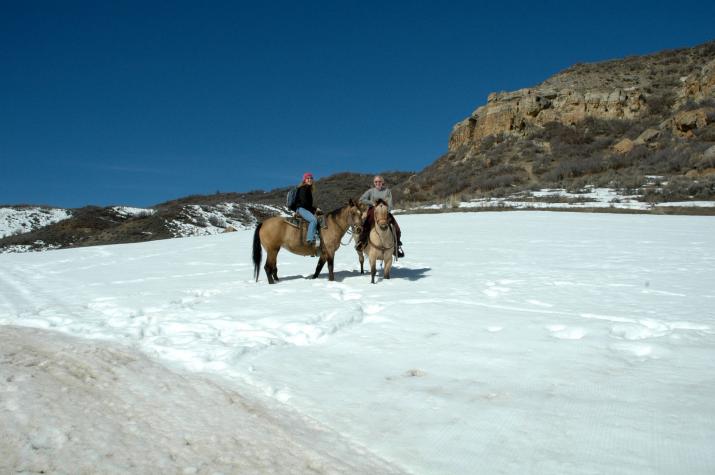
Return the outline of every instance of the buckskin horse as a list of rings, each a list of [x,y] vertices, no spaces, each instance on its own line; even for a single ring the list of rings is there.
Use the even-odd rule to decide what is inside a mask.
[[[267,255],[264,267],[269,284],[278,282],[277,256],[281,246],[294,254],[306,256],[315,256],[316,249],[305,242],[305,225],[297,227],[288,223],[284,217],[277,216],[269,218],[258,224],[254,233],[253,246],[253,253],[254,273],[257,282],[260,274],[260,264],[262,260],[262,248],[265,248]],[[360,211],[355,202],[351,199],[348,204],[325,215],[326,226],[320,230],[320,257],[314,273],[313,278],[317,278],[326,262],[328,262],[329,280],[334,281],[334,256],[341,243],[342,238],[349,228],[360,225]]]
[[[371,275],[371,283],[375,284],[375,278],[377,265],[376,260],[382,260],[384,265],[383,276],[386,279],[390,279],[390,275],[395,247],[396,239],[393,228],[390,224],[388,208],[387,204],[382,200],[378,200],[374,208],[374,225],[370,231],[368,241],[362,252],[367,255],[370,263]],[[363,254],[360,255],[361,274],[363,270]]]

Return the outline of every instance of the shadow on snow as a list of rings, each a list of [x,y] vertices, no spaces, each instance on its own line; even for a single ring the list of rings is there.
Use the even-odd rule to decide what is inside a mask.
[[[416,269],[412,268],[397,267],[393,267],[392,272],[391,280],[395,280],[404,279],[412,281],[416,281],[426,277],[427,272],[432,270],[428,267]],[[335,281],[342,282],[346,279],[365,278],[369,283],[370,277],[369,271],[361,275],[358,270],[345,270],[343,271],[337,271],[334,273]],[[279,281],[283,282],[302,279],[311,279],[311,275],[292,275],[290,276],[281,276]],[[319,276],[316,280],[323,280],[323,276]],[[383,280],[380,273],[378,273],[378,277]]]

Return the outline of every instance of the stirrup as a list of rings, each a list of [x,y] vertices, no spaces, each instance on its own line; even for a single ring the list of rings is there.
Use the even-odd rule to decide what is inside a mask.
[[[397,256],[398,258],[402,258],[406,255],[405,254],[401,246],[397,248]]]

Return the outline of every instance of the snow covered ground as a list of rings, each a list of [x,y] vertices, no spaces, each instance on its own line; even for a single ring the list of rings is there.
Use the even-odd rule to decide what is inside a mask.
[[[421,474],[515,473],[708,474],[715,472],[715,244],[715,218],[700,217],[532,212],[400,215],[407,256],[393,267],[393,278],[370,285],[368,275],[359,275],[355,251],[344,247],[336,256],[336,282],[308,279],[316,260],[281,252],[278,263],[280,284],[252,281],[251,230],[215,236],[0,256],[0,402],[0,471],[33,470],[39,453],[56,472],[73,472],[72,460],[89,460],[106,473],[141,472],[144,467],[127,462],[135,451],[164,472],[193,473],[246,470],[258,473],[386,473],[402,471]]]
[[[0,207],[0,238],[12,235],[18,233],[25,233],[33,230],[71,217],[71,211],[67,209],[35,207]]]
[[[608,188],[596,188],[590,186],[578,193],[569,192],[563,189],[544,189],[536,191],[520,192],[507,197],[495,198],[483,198],[445,204],[435,204],[418,208],[421,209],[472,208],[488,209],[493,208],[506,208],[531,210],[536,209],[569,209],[573,210],[603,208],[622,210],[649,211],[655,208],[672,207],[689,207],[710,208],[715,207],[715,201],[690,201],[651,203],[644,201],[640,201],[641,195],[635,195],[625,194],[617,190]],[[651,177],[655,179],[663,177]]]

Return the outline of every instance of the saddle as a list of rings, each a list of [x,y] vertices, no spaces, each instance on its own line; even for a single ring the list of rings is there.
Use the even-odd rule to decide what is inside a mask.
[[[288,224],[298,229],[302,236],[303,240],[307,239],[306,238],[308,223],[302,216],[295,211],[292,215],[284,218],[284,221]],[[316,217],[318,221],[318,225],[316,229],[316,238],[322,241],[321,229],[325,229],[327,227],[325,223],[324,216],[321,214]],[[317,247],[313,256],[317,255],[318,252]]]
[[[307,222],[299,213],[295,212],[290,216],[283,219],[288,224],[299,229],[303,226],[307,226]],[[316,216],[318,223],[318,232],[320,232],[320,229],[326,229],[327,227],[323,214],[321,214]]]

